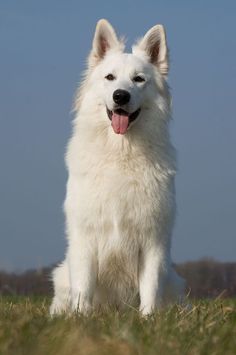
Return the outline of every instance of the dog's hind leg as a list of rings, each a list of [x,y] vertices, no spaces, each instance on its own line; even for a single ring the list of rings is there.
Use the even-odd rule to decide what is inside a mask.
[[[54,288],[54,297],[52,303],[50,307],[50,314],[52,315],[56,315],[61,314],[67,312],[70,305],[70,292],[69,273],[67,261],[65,259],[65,261],[54,269],[52,273],[52,277]]]

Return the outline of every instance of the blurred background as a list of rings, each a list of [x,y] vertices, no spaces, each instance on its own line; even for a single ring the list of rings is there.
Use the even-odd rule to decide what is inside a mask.
[[[61,260],[65,252],[64,221],[62,210],[67,175],[64,164],[64,152],[71,130],[73,97],[90,48],[97,19],[106,18],[113,24],[118,34],[126,36],[128,52],[134,41],[155,24],[162,23],[166,28],[171,60],[169,79],[173,97],[173,121],[171,125],[172,138],[178,152],[179,170],[176,181],[178,213],[173,239],[172,253],[175,263],[181,263],[208,257],[224,262],[236,261],[236,188],[236,156],[236,119],[235,115],[236,95],[235,87],[236,69],[236,1],[186,1],[159,1],[121,0],[114,2],[105,0],[81,2],[77,0],[6,1],[0,0],[0,269],[8,271],[23,271],[30,268],[38,269]]]

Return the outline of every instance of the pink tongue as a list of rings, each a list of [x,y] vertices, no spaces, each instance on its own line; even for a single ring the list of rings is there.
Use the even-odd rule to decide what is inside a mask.
[[[114,112],[112,114],[112,125],[114,132],[118,134],[122,134],[126,133],[127,129],[128,129],[129,119],[128,115],[120,115]]]

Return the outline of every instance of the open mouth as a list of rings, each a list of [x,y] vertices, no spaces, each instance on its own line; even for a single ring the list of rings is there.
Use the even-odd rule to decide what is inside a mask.
[[[137,109],[135,112],[131,113],[131,114],[124,110],[120,108],[116,109],[117,110],[112,111],[107,108],[107,114],[112,123],[111,124],[115,133],[120,134],[124,134],[126,133],[129,126],[138,116],[141,110],[141,108]]]

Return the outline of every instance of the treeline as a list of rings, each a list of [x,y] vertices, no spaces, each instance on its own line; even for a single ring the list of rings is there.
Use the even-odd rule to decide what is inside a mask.
[[[193,298],[214,298],[219,296],[224,297],[232,297],[236,296],[236,262],[225,262],[223,263],[208,259],[198,260],[200,261],[187,262],[175,265],[175,267],[179,274],[187,280],[187,293]],[[40,270],[29,270],[21,274],[2,272],[0,270],[0,295],[48,296],[52,296],[52,291],[51,272],[52,268],[48,267]]]
[[[181,276],[184,277],[187,282],[187,291],[190,295],[190,297],[197,298],[214,298],[219,296],[224,297],[236,297],[236,262],[218,262],[214,260],[208,259],[201,259],[203,260],[182,263],[174,266]]]

